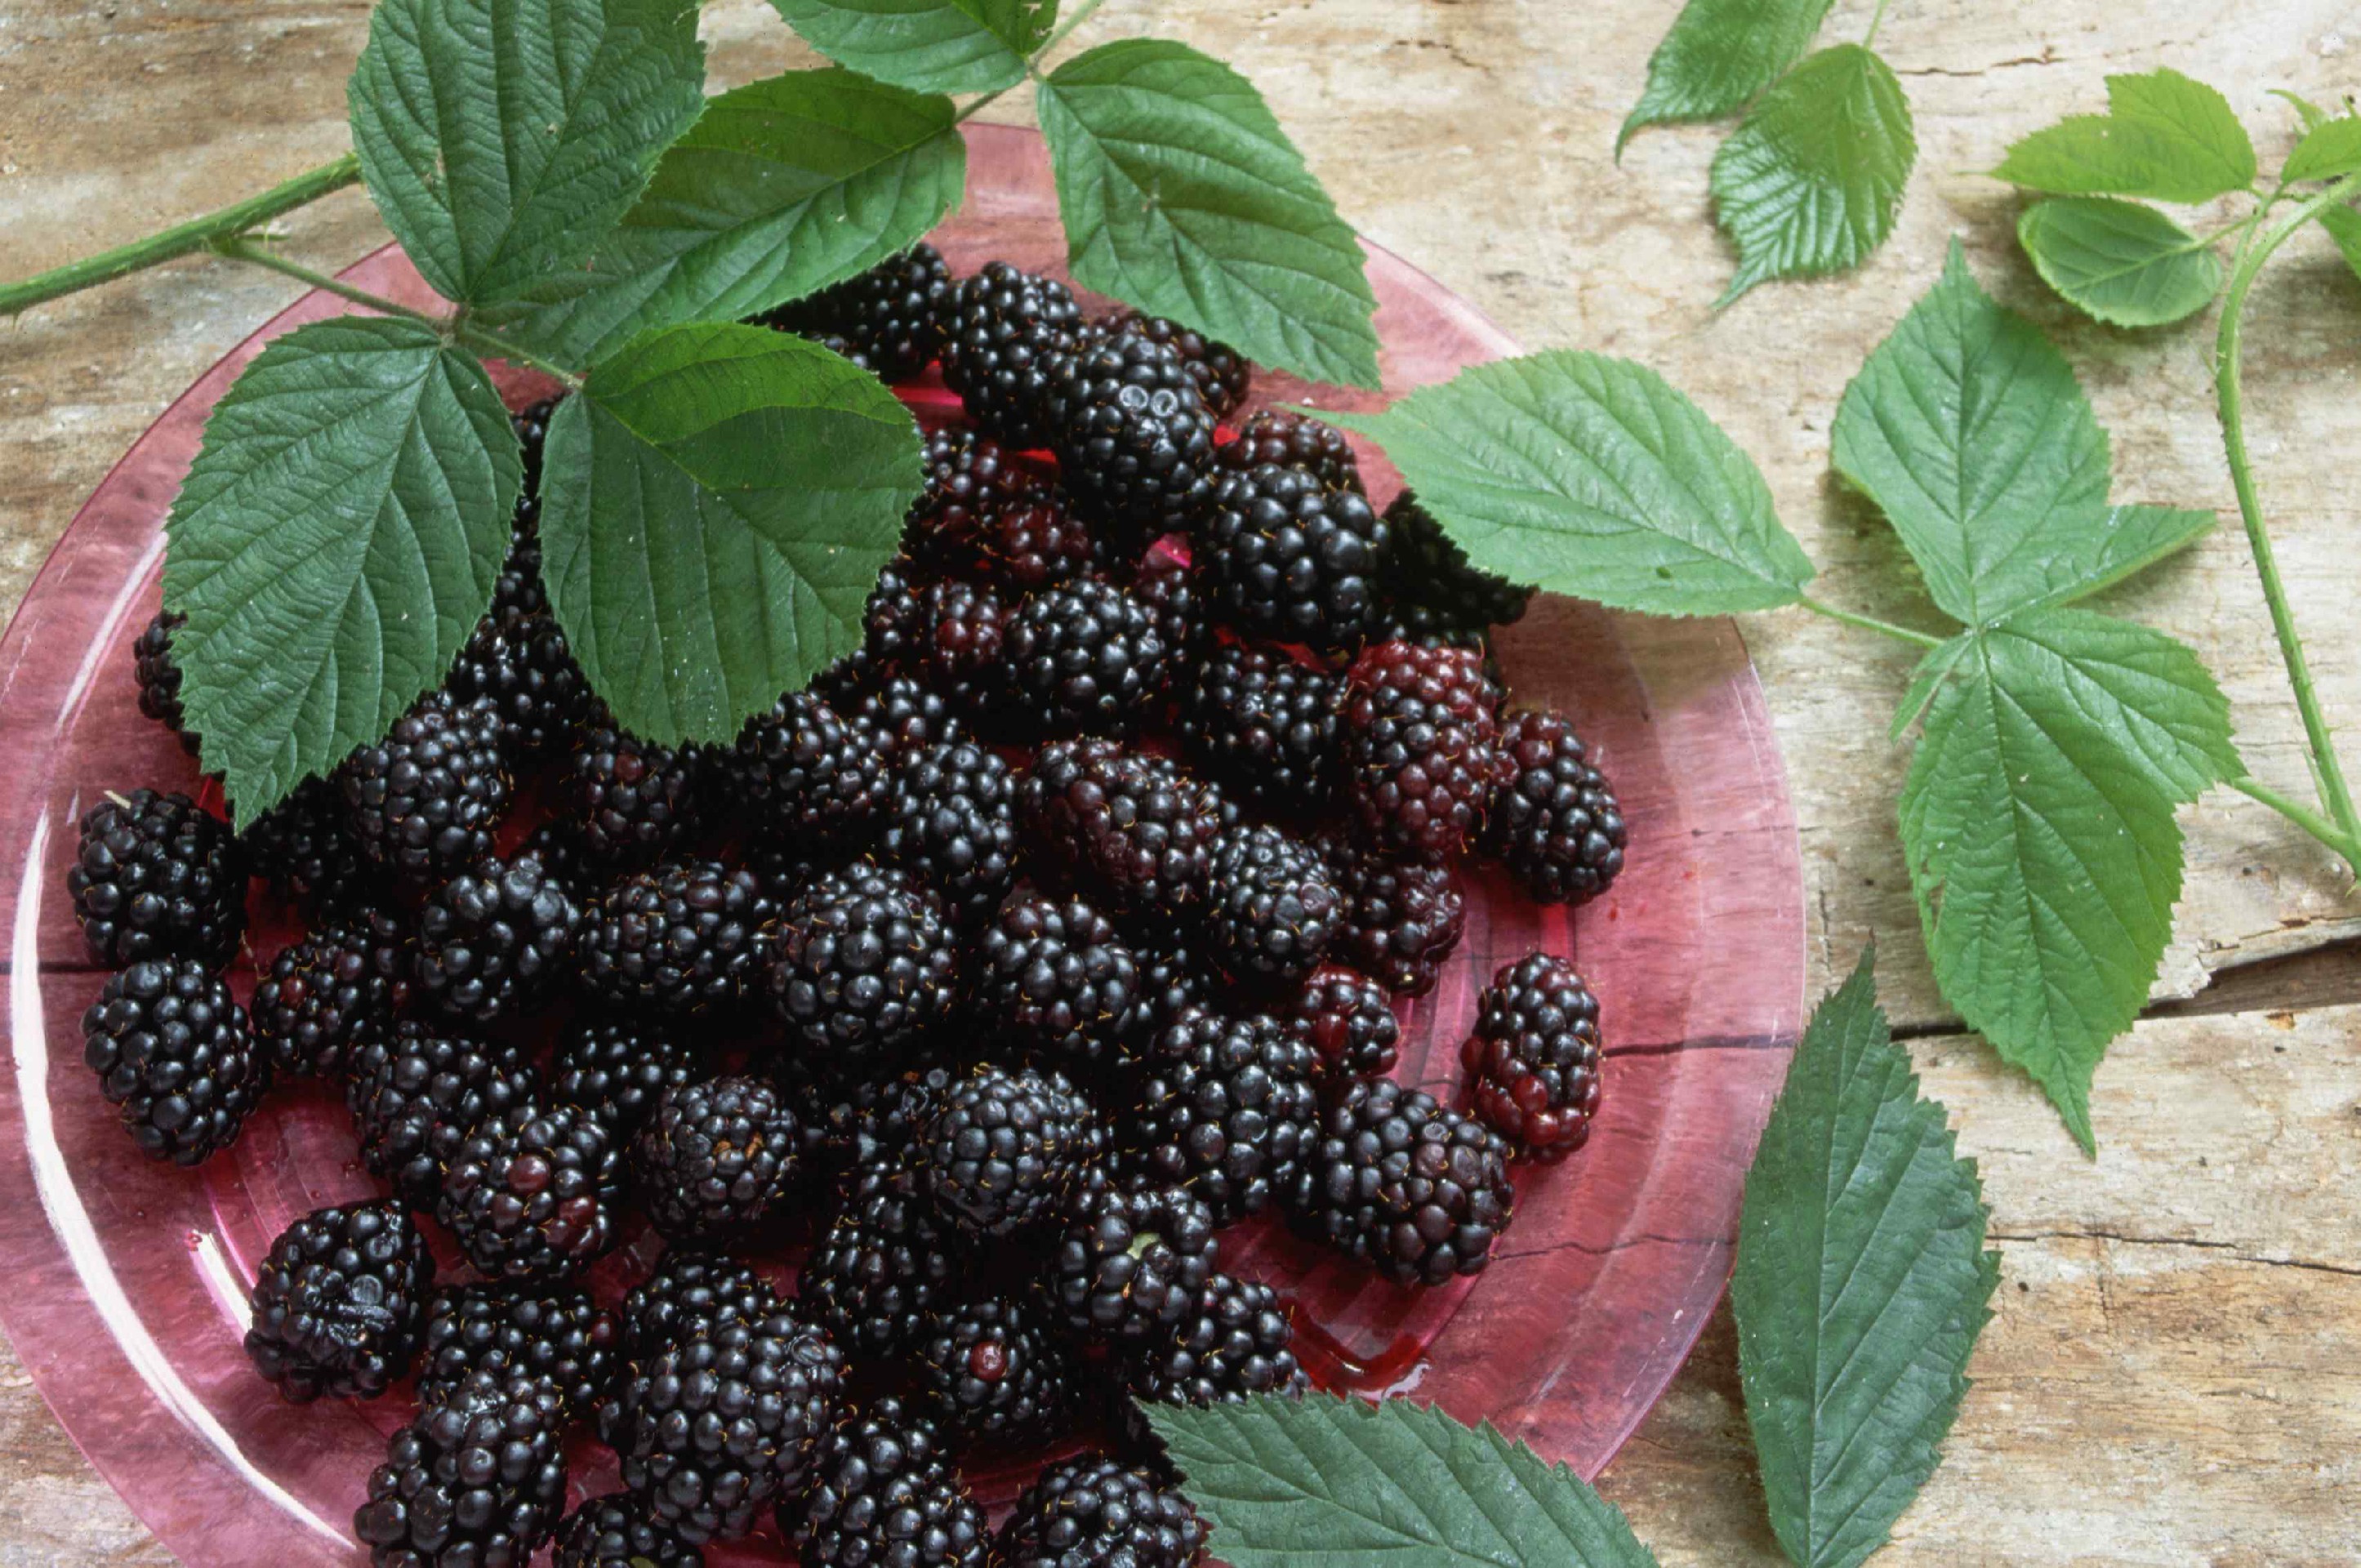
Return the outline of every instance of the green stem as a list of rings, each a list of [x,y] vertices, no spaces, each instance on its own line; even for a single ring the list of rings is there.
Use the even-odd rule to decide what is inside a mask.
[[[2335,830],[2332,836],[2309,824],[2299,823],[2343,854],[2361,875],[2361,814],[2357,814],[2320,703],[2263,518],[2244,430],[2242,368],[2244,313],[2251,289],[2269,258],[2289,239],[2329,207],[2349,202],[2361,191],[2361,175],[2356,173],[2304,202],[2277,229],[2253,231],[2238,251],[2222,312],[2215,362],[2216,387],[2226,455],[2243,521],[2282,656],[2306,733],[2315,781]]]
[[[1886,12],[1889,0],[1879,0],[1862,40],[1862,46],[1865,49],[1872,46]]]
[[[1870,630],[1929,650],[1941,646],[1942,639],[1889,622],[1836,608],[1804,595],[1796,601],[1801,608],[1836,621],[1860,629]]]
[[[2351,864],[2361,858],[2361,844],[2349,839],[2329,819],[2249,777],[2229,781],[2228,786],[2274,810],[2342,856]]]
[[[13,316],[38,303],[102,284],[178,258],[216,247],[217,242],[267,224],[274,218],[359,181],[357,157],[347,154],[250,198],[149,236],[109,249],[0,289],[0,317]]]
[[[1104,0],[1082,0],[1063,18],[1031,58],[1035,63],[1049,55],[1099,8]]]

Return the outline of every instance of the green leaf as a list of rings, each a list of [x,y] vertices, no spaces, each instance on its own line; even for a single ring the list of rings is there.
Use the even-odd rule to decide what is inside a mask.
[[[2253,185],[2257,173],[2256,155],[2248,137],[2220,92],[2168,69],[2147,73],[2108,77],[2110,114],[2073,116],[2013,144],[1994,176],[2029,189],[2061,195],[2124,195],[2193,204]]]
[[[2153,983],[2180,883],[2181,839],[2173,807],[2242,770],[2229,739],[2226,703],[2203,665],[2186,647],[2159,633],[2080,609],[2029,609],[1967,640],[1928,709],[1900,801],[1901,833],[1937,978],[1944,996],[2003,1056],[2038,1081],[2086,1151],[2093,1146],[2088,1103],[2092,1076],[2109,1041],[2130,1026]]]
[[[1916,151],[1908,102],[1889,66],[1867,49],[1846,43],[1813,55],[1765,93],[1714,158],[1710,179],[1719,223],[1740,249],[1740,268],[1719,303],[1725,306],[1763,280],[1834,273],[1859,266],[1890,234]]]
[[[2223,269],[2206,241],[2191,235],[2151,207],[2117,199],[2076,197],[2047,200],[2028,208],[2019,218],[2019,239],[2045,281],[2064,298],[2095,318],[2123,327],[2147,327],[2180,321],[2205,308],[2222,287]]]
[[[1220,62],[1178,42],[1133,38],[1101,46],[1060,66],[1039,89],[1037,114],[1050,149],[1074,280],[1148,313],[1169,317],[1230,345],[1252,360],[1316,379],[1373,389],[1378,385],[1374,303],[1359,244],[1251,83]]]
[[[1631,362],[1576,351],[1555,351],[1472,367],[1446,384],[1418,389],[1378,415],[1322,411],[1319,417],[1373,437],[1474,565],[1521,583],[1620,608],[1664,615],[1723,614],[1794,603],[1813,574],[1811,563],[1776,517],[1768,487],[1751,460],[1702,411],[1653,371]]]
[[[698,320],[749,317],[854,274],[915,244],[957,203],[965,180],[965,151],[949,99],[910,93],[840,68],[796,71],[753,82],[714,99],[702,118],[665,155],[642,198],[583,265],[546,278],[493,322],[543,352],[578,363],[591,363],[642,331]]]
[[[2361,213],[2348,207],[2332,207],[2322,212],[2319,221],[2334,241],[2357,278],[2361,278]]]
[[[2323,122],[2311,128],[2284,168],[2282,179],[2290,181],[2335,180],[2361,170],[2361,118],[2350,115]]]
[[[1795,1056],[1748,1175],[1731,1296],[1745,1399],[1773,1531],[1798,1568],[1853,1568],[1875,1552],[1933,1470],[1969,1384],[1964,1373],[1998,1282],[1999,1255],[1984,1249],[1989,1217],[1974,1162],[1958,1157],[1942,1103],[1923,1097],[1907,1054],[1894,1047],[1874,994],[1872,955],[1865,952],[1850,979],[1817,1009]]]
[[[865,598],[897,547],[903,519],[920,485],[920,440],[908,410],[873,377],[814,343],[758,327],[696,323],[641,336],[593,369],[581,393],[563,402],[549,429],[543,482],[544,573],[553,607],[587,675],[626,729],[664,744],[729,740],[743,720],[858,644]]]
[[[1025,0],[773,0],[773,4],[800,37],[829,58],[884,82],[924,93],[986,93],[1011,87],[1023,79],[1028,58],[1043,40],[1048,22]]]
[[[577,260],[629,210],[662,151],[702,109],[702,60],[693,0],[383,0],[347,87],[352,132],[368,187],[383,217],[425,280],[448,300],[473,304],[511,298],[550,270]]]
[[[522,479],[522,455],[499,394],[474,358],[444,344],[431,326],[406,319],[344,317],[303,326],[273,341],[239,378],[210,416],[201,450],[169,517],[164,602],[189,620],[172,639],[189,726],[203,736],[203,766],[222,775],[241,828],[359,745],[378,739],[417,697],[440,682],[490,602]]]
[[[1650,59],[1647,87],[1620,129],[1615,148],[1618,158],[1631,136],[1643,126],[1708,121],[1737,111],[1770,85],[1807,49],[1829,6],[1829,0],[1689,0]]]
[[[1213,1552],[1234,1568],[1301,1568],[1308,1564],[1383,1564],[1396,1568],[1651,1568],[1656,1559],[1634,1539],[1623,1516],[1562,1464],[1551,1464],[1486,1423],[1471,1430],[1439,1410],[1396,1398],[1375,1403],[1314,1393],[1298,1400],[1268,1395],[1206,1409],[1141,1406],[1182,1475],[1187,1494],[1213,1526]]]
[[[2326,112],[2300,94],[2282,89],[2269,89],[2270,95],[2279,98],[2295,108],[2304,130],[2309,131],[2315,128],[2330,117]]]

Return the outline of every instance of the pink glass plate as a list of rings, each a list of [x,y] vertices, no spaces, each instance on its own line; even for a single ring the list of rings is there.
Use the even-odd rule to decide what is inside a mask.
[[[1267,1225],[1224,1237],[1229,1266],[1278,1285],[1296,1300],[1309,1365],[1332,1389],[1407,1393],[1496,1425],[1588,1476],[1606,1464],[1678,1368],[1727,1280],[1743,1172],[1800,1023],[1804,970],[1799,857],[1782,763],[1755,675],[1731,623],[1625,618],[1570,600],[1543,600],[1501,642],[1517,696],[1567,708],[1613,778],[1631,826],[1631,866],[1608,896],[1576,912],[1535,909],[1490,875],[1471,872],[1468,938],[1435,992],[1407,1008],[1403,1077],[1447,1094],[1477,990],[1496,965],[1537,947],[1574,954],[1601,998],[1609,1045],[1604,1108],[1587,1149],[1563,1165],[1521,1171],[1517,1218],[1488,1273],[1447,1289],[1416,1294],[1375,1283]],[[81,1059],[79,1015],[99,986],[62,892],[79,815],[103,789],[197,786],[193,763],[136,710],[130,645],[157,604],[162,521],[214,401],[270,336],[346,308],[314,292],[227,356],[161,417],[96,490],[47,563],[0,645],[0,928],[5,928],[9,1061],[0,1091],[0,1320],[44,1396],[86,1455],[170,1549],[192,1565],[359,1562],[347,1522],[407,1399],[287,1407],[250,1369],[241,1348],[247,1291],[269,1242],[291,1219],[320,1204],[372,1194],[340,1103],[316,1086],[280,1091],[234,1149],[192,1173],[145,1161],[122,1134]],[[995,256],[1056,273],[1064,257],[1044,148],[1032,132],[971,126],[968,203],[935,240],[962,271]],[[1395,257],[1370,248],[1387,397],[1516,348],[1472,309]],[[424,306],[433,297],[390,247],[345,274],[363,289]],[[1385,400],[1264,376],[1257,400],[1374,408]],[[611,1485],[611,1464],[587,1441],[576,1455],[577,1493]],[[269,952],[286,916],[257,895],[258,944]],[[1399,480],[1364,446],[1374,498],[1382,505]],[[986,1485],[1005,1494],[1014,1477],[984,1464]],[[502,378],[514,402],[533,393],[526,378]],[[243,997],[253,979],[250,955],[233,977]],[[759,1536],[747,1560],[777,1555]]]

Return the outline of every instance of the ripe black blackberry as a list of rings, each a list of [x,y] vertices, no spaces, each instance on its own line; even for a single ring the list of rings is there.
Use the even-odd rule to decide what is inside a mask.
[[[887,1397],[843,1420],[830,1435],[814,1483],[798,1512],[783,1503],[778,1524],[808,1568],[985,1568],[991,1541],[985,1514],[950,1462],[936,1424]]]
[[[434,1269],[424,1238],[398,1201],[322,1208],[297,1220],[275,1239],[258,1271],[244,1349],[259,1372],[290,1403],[306,1403],[318,1397],[373,1398],[408,1373],[424,1332]]]
[[[1378,1077],[1389,1073],[1397,1060],[1400,1028],[1387,989],[1370,977],[1335,963],[1322,965],[1304,977],[1293,1005],[1292,1023],[1317,1055],[1329,1080]]]
[[[789,333],[840,337],[868,367],[886,381],[906,380],[921,373],[937,356],[942,343],[942,316],[954,291],[951,272],[938,250],[923,242],[854,276],[763,315],[763,323]]]
[[[794,1114],[770,1085],[752,1077],[723,1076],[667,1090],[632,1145],[633,1166],[649,1217],[659,1232],[674,1241],[750,1232],[768,1215],[798,1176],[799,1129]]]
[[[1500,969],[1479,997],[1477,1020],[1461,1052],[1471,1102],[1478,1117],[1532,1158],[1562,1157],[1585,1145],[1600,1101],[1602,1059],[1598,1001],[1569,962],[1538,951]]]
[[[1215,1273],[1206,1284],[1201,1304],[1136,1364],[1127,1380],[1129,1392],[1142,1400],[1202,1408],[1241,1402],[1259,1394],[1301,1397],[1309,1382],[1292,1349],[1292,1312],[1268,1285]]]
[[[347,1106],[353,1115],[364,1167],[390,1183],[398,1199],[430,1212],[439,1201],[445,1168],[476,1125],[534,1099],[540,1080],[514,1044],[479,1042],[444,1036],[422,1024],[405,1021],[360,1038],[348,1054]]]
[[[1108,318],[1103,324],[1109,334],[1137,335],[1175,349],[1193,380],[1209,412],[1216,419],[1226,417],[1243,402],[1251,384],[1251,365],[1234,349],[1167,318],[1146,316],[1126,309]]]
[[[417,1376],[418,1400],[428,1407],[453,1394],[475,1373],[491,1373],[503,1380],[519,1373],[546,1380],[561,1394],[570,1419],[587,1419],[612,1375],[619,1332],[614,1316],[581,1289],[466,1283],[436,1292],[425,1314]]]
[[[1485,828],[1484,849],[1500,859],[1529,896],[1543,904],[1581,903],[1603,891],[1622,870],[1628,832],[1614,794],[1565,716],[1547,710],[1523,710],[1508,717],[1500,740],[1504,777]]]
[[[942,1212],[971,1236],[1006,1238],[1049,1220],[1060,1210],[1101,1155],[1104,1135],[1093,1106],[1060,1072],[984,1064],[952,1087],[918,1129],[915,1151],[925,1165],[930,1195]]]
[[[780,696],[769,711],[748,721],[737,741],[733,760],[734,784],[745,793],[730,803],[733,813],[743,813],[751,802],[757,830],[807,845],[858,846],[873,837],[884,815],[890,756],[883,736],[867,725],[846,718],[814,693],[801,690]]]
[[[1337,784],[1343,683],[1337,676],[1299,663],[1279,651],[1222,640],[1201,647],[1186,663],[1186,677],[1177,681],[1177,732],[1190,757],[1242,798],[1278,811],[1317,813],[1329,804]]]
[[[584,983],[595,995],[613,1003],[684,1015],[734,1006],[758,975],[763,956],[762,927],[773,911],[754,873],[694,859],[632,874],[590,901],[576,943]]]
[[[1157,617],[1125,590],[1101,579],[1085,577],[1045,588],[1028,597],[1006,630],[991,702],[995,710],[1027,734],[1127,733],[1136,729],[1163,693],[1171,655]]]
[[[1052,1324],[1036,1293],[988,1297],[937,1313],[923,1332],[915,1355],[917,1381],[936,1417],[963,1439],[1009,1442],[1044,1435],[1067,1409],[1072,1397],[1075,1370],[1071,1347]]]
[[[971,988],[978,1014],[996,1030],[1058,1068],[1089,1075],[1116,1058],[1137,1025],[1141,995],[1138,964],[1133,950],[1118,939],[1111,923],[1087,902],[1026,892],[1013,895],[982,933],[973,952]]]
[[[1351,444],[1340,430],[1317,420],[1283,409],[1268,409],[1257,411],[1245,422],[1236,439],[1220,448],[1219,466],[1227,472],[1245,473],[1267,465],[1307,469],[1326,488],[1362,493],[1364,486]]]
[[[1462,549],[1407,489],[1386,508],[1385,518],[1393,533],[1392,546],[1387,562],[1386,587],[1398,602],[1424,607],[1441,629],[1477,631],[1518,621],[1525,612],[1533,590],[1472,565]]]
[[[573,896],[531,855],[511,860],[488,859],[454,877],[427,897],[419,911],[413,974],[417,992],[448,1015],[483,1025],[516,1015],[543,1000],[572,969],[573,946],[583,915]]]
[[[1303,1165],[1288,1192],[1286,1206],[1298,1231],[1354,1256],[1397,1283],[1441,1285],[1455,1276],[1477,1274],[1489,1263],[1493,1245],[1512,1217],[1514,1195],[1508,1170],[1510,1145],[1484,1124],[1437,1102],[1432,1096],[1383,1079],[1353,1082],[1323,1113],[1320,1147]]]
[[[255,1034],[279,1072],[342,1080],[357,1041],[388,1028],[408,997],[412,981],[412,941],[398,919],[379,910],[356,910],[352,915],[318,927],[275,955],[269,970],[253,993],[251,1011]]]
[[[1188,563],[1178,553],[1159,546],[1145,553],[1130,576],[1129,591],[1155,617],[1165,643],[1174,660],[1181,660],[1202,645],[1201,607]],[[1122,571],[1119,560],[1110,570]]]
[[[864,602],[862,644],[812,683],[827,696],[904,670],[915,659],[922,625],[919,588],[930,578],[905,554],[888,562]]]
[[[755,1318],[729,1317],[694,1330],[629,1369],[602,1417],[602,1425],[620,1459],[622,1477],[656,1517],[691,1542],[734,1539],[747,1534],[762,1513],[800,1493],[840,1410],[842,1356],[823,1332],[783,1307]]]
[[[799,1272],[797,1292],[835,1340],[856,1357],[888,1357],[913,1342],[932,1310],[950,1291],[957,1266],[950,1227],[937,1216],[914,1175],[899,1168],[897,1161],[858,1168],[846,1179],[843,1203]]]
[[[478,1123],[453,1154],[445,1170],[437,1216],[451,1228],[471,1263],[489,1278],[556,1278],[604,1254],[614,1239],[618,1152],[604,1125],[596,1118],[571,1106],[541,1107],[527,1102]]]
[[[1317,1057],[1294,1031],[1268,1014],[1229,1017],[1201,1007],[1190,1011],[1157,1038],[1126,1127],[1127,1145],[1120,1162],[1125,1170],[1155,1182],[1180,1187],[1208,1204],[1218,1225],[1263,1211],[1315,1148],[1318,1136]]]
[[[997,1568],[1188,1568],[1203,1559],[1207,1530],[1185,1495],[1147,1473],[1104,1454],[1086,1453],[1049,1466],[1019,1500],[997,1539],[993,1562]]]
[[[579,825],[583,850],[600,863],[623,871],[642,868],[686,846],[702,824],[701,791],[705,783],[704,754],[695,747],[673,748],[644,741],[610,725],[577,729],[559,784],[562,802]]]
[[[337,784],[328,779],[310,778],[301,782],[288,798],[263,814],[242,833],[253,873],[320,912],[334,913],[377,902],[382,897],[382,874],[360,846]]]
[[[1014,879],[1016,782],[1007,762],[994,751],[975,741],[951,740],[925,745],[905,753],[894,772],[892,805],[879,847],[880,858],[916,875],[941,899],[947,918],[956,927],[971,927],[998,905]]]
[[[884,677],[860,690],[853,698],[852,719],[866,724],[879,736],[891,760],[898,769],[914,754],[934,745],[957,743],[967,739],[966,720],[941,695],[911,676],[895,674]]]
[[[1020,449],[1047,444],[1043,404],[1048,391],[1049,361],[1075,348],[1082,327],[1082,315],[1065,284],[1026,273],[1005,262],[994,260],[961,283],[944,311],[941,363],[945,383],[961,398],[969,419],[988,434]]]
[[[194,756],[198,751],[198,736],[186,728],[181,696],[182,675],[171,653],[172,634],[185,625],[185,615],[161,610],[148,624],[133,645],[139,709],[148,718],[165,726],[177,736],[184,751]]]
[[[1144,1054],[1160,1034],[1191,1007],[1210,1002],[1215,982],[1212,969],[1193,942],[1178,934],[1162,940],[1145,943],[1135,949],[1139,974],[1139,1004],[1135,1010],[1134,1055]]]
[[[646,1122],[664,1091],[691,1081],[697,1071],[697,1052],[686,1032],[646,1019],[628,1015],[577,1018],[559,1038],[549,1068],[550,1091],[556,1102],[579,1107],[603,1121],[617,1140],[626,1138]]]
[[[1415,997],[1433,991],[1446,959],[1459,943],[1466,926],[1466,903],[1449,867],[1390,857],[1330,836],[1320,840],[1346,903],[1345,927],[1334,954],[1396,993]]]
[[[1172,1186],[1104,1180],[1090,1184],[1071,1204],[1051,1264],[1051,1288],[1071,1328],[1101,1340],[1138,1347],[1170,1331],[1201,1309],[1218,1255],[1213,1212],[1203,1201]]]
[[[560,393],[535,401],[511,414],[511,427],[520,444],[524,473],[522,495],[537,495],[549,422],[566,394]]]
[[[191,958],[217,970],[236,952],[246,927],[247,856],[228,827],[183,795],[139,788],[126,796],[108,795],[82,817],[77,858],[67,873],[67,889],[91,952],[102,964],[115,969],[148,959]]]
[[[1192,558],[1212,614],[1249,634],[1328,652],[1355,650],[1381,625],[1385,607],[1378,577],[1390,547],[1390,527],[1358,492],[1331,488],[1309,469],[1271,465],[1224,473],[1192,538]]]
[[[1053,363],[1043,409],[1044,423],[1060,462],[1060,480],[1074,504],[1120,547],[1135,549],[1164,534],[1192,529],[1212,500],[1214,422],[1181,348],[1140,331],[1119,330],[1093,335]]]
[[[445,691],[430,695],[396,723],[382,741],[358,749],[338,767],[336,775],[358,842],[377,864],[417,885],[432,884],[493,853],[493,831],[510,805],[512,783],[500,747],[503,725],[489,702],[463,703]]]
[[[1292,981],[1318,965],[1340,928],[1344,904],[1320,851],[1273,826],[1260,824],[1229,828],[1217,839],[1212,856],[1203,922],[1208,953],[1215,964],[1235,981],[1248,985]]]
[[[922,1051],[895,1075],[883,1078],[837,1075],[796,1054],[779,1054],[769,1064],[799,1119],[806,1166],[817,1174],[847,1180],[873,1171],[892,1169],[921,1181],[913,1155],[925,1124],[967,1074],[964,1067]]]
[[[726,1255],[697,1247],[668,1247],[650,1274],[626,1294],[617,1315],[620,1333],[616,1360],[619,1367],[653,1362],[665,1349],[732,1322],[760,1321],[782,1309],[777,1294],[755,1269]],[[599,1415],[601,1441],[607,1441],[612,1412],[603,1407]]]
[[[245,1011],[236,1004],[227,985],[197,959],[144,959],[110,976],[82,1018],[85,1062],[97,1074],[104,1098],[119,1108],[119,1121],[145,1154],[184,1166],[194,1165],[232,1143],[269,1085],[269,1063],[254,1040]]]
[[[955,576],[980,576],[1019,592],[1063,580],[1089,568],[1096,550],[1090,529],[1069,510],[1061,495],[1015,455],[989,438],[968,430],[948,429],[928,433],[925,452],[926,488],[906,524],[906,543],[918,562]]]
[[[1431,861],[1445,861],[1468,846],[1482,828],[1502,773],[1496,689],[1483,674],[1480,658],[1469,651],[1391,641],[1373,646],[1349,671],[1344,718],[1347,793],[1364,838],[1381,849]]]
[[[551,1385],[524,1375],[503,1378],[486,1372],[468,1378],[390,1439],[386,1460],[370,1476],[368,1499],[355,1515],[355,1534],[370,1548],[373,1568],[425,1568],[431,1564],[521,1567],[555,1529],[563,1513],[567,1475],[564,1449],[566,1418],[563,1399]]]
[[[923,680],[960,708],[971,712],[980,709],[998,681],[1004,641],[1017,608],[1008,596],[992,584],[965,579],[952,579],[928,584],[918,595],[909,661]]]
[[[531,609],[497,601],[461,650],[445,686],[460,703],[484,702],[500,717],[503,743],[519,759],[544,756],[564,744],[574,728],[596,704],[587,679],[572,654],[566,633],[545,605]]]
[[[645,1504],[632,1493],[622,1491],[588,1498],[558,1527],[551,1568],[705,1568],[704,1553],[652,1517]]]
[[[1070,878],[1112,915],[1167,917],[1194,909],[1202,901],[1213,841],[1223,827],[1224,807],[1218,792],[1170,760],[1101,738],[1052,742],[1039,750],[1018,791],[1018,828],[1042,864]]]
[[[773,933],[767,971],[768,995],[793,1040],[828,1070],[851,1075],[876,1071],[949,1015],[956,997],[958,949],[935,894],[900,869],[864,862],[816,879],[785,906]]]

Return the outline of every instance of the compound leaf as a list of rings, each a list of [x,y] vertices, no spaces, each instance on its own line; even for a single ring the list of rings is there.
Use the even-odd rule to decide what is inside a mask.
[[[2110,197],[2069,197],[2040,202],[2020,215],[2019,239],[2044,280],[2068,301],[2096,319],[2125,327],[2148,327],[2180,321],[2203,309],[2221,289],[2224,269],[2206,241],[2191,235],[2152,207]]]
[[[1737,111],[1763,91],[1805,53],[1829,7],[1829,0],[1689,0],[1650,59],[1647,86],[1618,133],[1617,157],[1635,132],[1645,126],[1708,121]]]
[[[1024,0],[772,0],[774,6],[801,38],[829,58],[884,82],[923,93],[982,93],[1003,90],[1023,80],[1027,60],[1048,30],[1047,16]]]
[[[2024,187],[2059,195],[2122,195],[2194,204],[2254,184],[2257,166],[2251,141],[2221,93],[2167,68],[2147,73],[2108,77],[2110,114],[2072,116],[2012,145],[1994,176]]]

